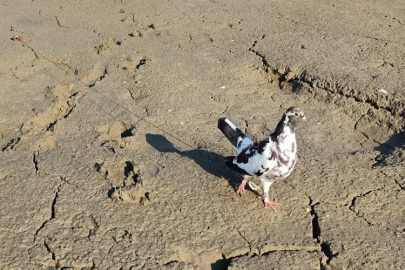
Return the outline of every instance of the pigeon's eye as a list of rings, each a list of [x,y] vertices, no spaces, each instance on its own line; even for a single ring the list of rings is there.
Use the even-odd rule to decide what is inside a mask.
[[[294,115],[298,117],[300,115],[298,113],[294,113],[296,114]]]

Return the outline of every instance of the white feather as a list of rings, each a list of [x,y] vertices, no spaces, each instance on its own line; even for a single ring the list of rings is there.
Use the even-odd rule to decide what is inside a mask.
[[[377,93],[384,95],[388,94],[388,92],[384,89],[381,88],[377,90]]]

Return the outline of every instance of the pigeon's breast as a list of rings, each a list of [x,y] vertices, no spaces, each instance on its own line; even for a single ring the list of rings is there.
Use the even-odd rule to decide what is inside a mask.
[[[290,156],[281,156],[276,157],[275,161],[276,163],[272,170],[268,171],[264,176],[269,179],[280,179],[288,177],[292,172],[295,166],[296,162],[296,155],[294,154]]]
[[[294,134],[289,134],[282,139],[284,139],[277,146],[272,149],[272,154],[271,159],[275,164],[272,170],[270,170],[264,175],[269,179],[280,179],[288,177],[292,172],[295,166],[297,158],[297,148]]]

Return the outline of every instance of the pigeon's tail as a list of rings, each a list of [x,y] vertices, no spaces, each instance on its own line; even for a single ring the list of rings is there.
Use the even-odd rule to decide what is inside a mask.
[[[230,120],[224,117],[219,119],[218,120],[218,128],[231,143],[236,147],[239,140],[244,138],[245,136],[237,126],[233,124]]]
[[[224,117],[219,119],[218,120],[218,128],[224,135],[235,147],[239,149],[244,142],[244,141],[248,140],[251,142],[241,130],[228,119]],[[248,145],[250,144],[249,142]]]

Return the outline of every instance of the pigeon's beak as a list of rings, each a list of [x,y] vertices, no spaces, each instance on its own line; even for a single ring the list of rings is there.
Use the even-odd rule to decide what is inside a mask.
[[[303,115],[302,118],[303,121],[306,122],[307,122],[307,119],[305,115]]]

